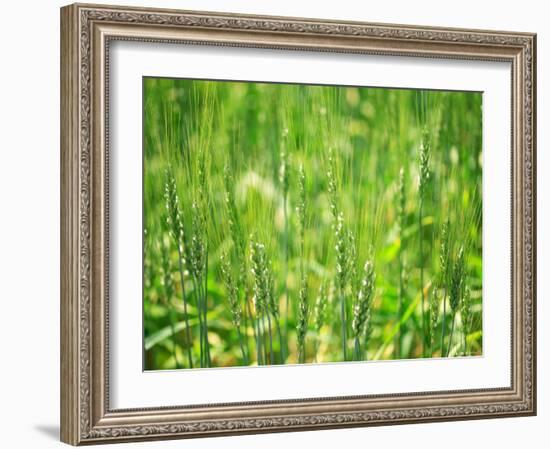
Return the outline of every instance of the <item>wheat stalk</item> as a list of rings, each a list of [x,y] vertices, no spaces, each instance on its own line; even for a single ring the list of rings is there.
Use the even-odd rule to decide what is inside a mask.
[[[251,264],[250,268],[253,278],[253,300],[256,316],[257,337],[256,341],[257,359],[259,365],[262,364],[261,326],[260,321],[260,317],[264,314],[266,300],[265,295],[265,290],[263,286],[264,282],[262,265],[263,267],[262,255],[264,250],[263,245],[255,242],[251,236],[250,245],[250,258]]]
[[[330,148],[328,158],[328,168],[327,175],[328,181],[329,205],[332,215],[335,223],[338,219],[339,214],[338,201],[337,176],[336,169],[336,164],[332,148],[331,150]]]
[[[307,331],[309,308],[307,294],[307,280],[305,268],[305,240],[306,218],[306,179],[303,165],[300,165],[298,174],[299,188],[299,194],[298,203],[296,208],[299,224],[299,237],[300,259],[300,278],[299,305],[297,325],[297,334],[298,346],[299,362],[304,363],[306,358],[305,349],[305,339]]]
[[[461,314],[462,328],[464,340],[464,355],[469,355],[469,350],[467,343],[467,338],[470,332],[472,323],[471,297],[470,289],[467,285],[464,290],[464,294],[461,306]]]
[[[343,213],[339,212],[336,227],[336,242],[335,246],[336,256],[336,286],[340,301],[340,311],[342,326],[342,341],[344,362],[347,360],[347,328],[346,313],[345,292],[346,280],[347,258],[347,244],[346,233],[344,227],[344,222]]]
[[[328,182],[329,204],[330,209],[333,219],[333,226],[335,234],[336,270],[336,288],[340,304],[341,331],[342,335],[342,349],[344,362],[347,360],[347,325],[345,295],[346,277],[346,272],[348,264],[347,235],[344,224],[344,214],[339,210],[338,203],[338,195],[337,180],[336,163],[332,149],[330,148],[328,158],[328,167],[327,174]]]
[[[271,316],[278,317],[278,307],[276,304],[274,292],[274,282],[269,260],[266,260],[266,277],[267,295],[266,312],[265,314],[267,319],[269,340],[270,356],[270,363],[273,364],[274,362],[274,357]],[[278,323],[277,319],[274,320]]]
[[[227,296],[231,311],[233,324],[237,330],[239,342],[244,362],[248,366],[248,358],[244,346],[241,330],[241,324],[242,312],[239,297],[239,293],[237,284],[234,279],[228,254],[225,251],[220,256],[220,266],[221,276],[226,289]]]
[[[286,359],[284,345],[283,335],[281,331],[280,320],[280,315],[279,304],[276,297],[274,284],[275,284],[272,271],[268,261],[267,279],[268,291],[267,305],[268,313],[268,324],[271,329],[270,315],[274,321],[276,326],[276,330],[279,337],[280,352],[281,359],[281,363],[285,364],[284,363]]]
[[[309,311],[307,281],[305,274],[302,274],[300,281],[299,302],[297,326],[298,355],[299,363],[305,363],[306,358],[305,347],[305,339],[308,325]]]
[[[363,335],[366,337],[365,346],[368,341],[368,336],[370,332],[370,322],[372,302],[375,286],[375,280],[374,265],[371,259],[366,261],[363,270],[363,274],[356,299],[354,306],[353,313],[352,329],[354,333],[355,343],[355,360],[362,360],[361,353],[360,340]],[[366,354],[366,346],[365,351]]]
[[[191,350],[191,331],[189,323],[185,286],[184,264],[185,262],[184,251],[188,251],[188,247],[184,230],[183,222],[177,190],[176,181],[170,169],[166,169],[165,176],[165,204],[167,215],[166,222],[168,226],[169,232],[174,242],[177,245],[180,280],[184,310],[185,329],[187,342],[188,361],[190,368],[193,368],[193,362]]]
[[[281,343],[281,349],[283,364],[286,359],[286,353],[288,345],[288,324],[290,320],[290,297],[287,284],[288,276],[289,242],[289,220],[288,207],[289,183],[289,179],[288,156],[286,152],[282,150],[281,155],[281,161],[279,169],[279,180],[282,188],[283,196],[284,235],[284,249],[283,272],[283,282],[285,297],[285,308],[286,318],[284,339],[286,343]],[[289,130],[285,130],[283,134],[283,142],[286,138]]]
[[[209,156],[200,145],[198,152],[197,159],[197,173],[198,185],[195,193],[196,197],[192,205],[192,219],[193,233],[191,245],[192,258],[196,258],[198,264],[203,269],[195,271],[196,276],[201,298],[202,321],[204,329],[202,335],[204,340],[205,358],[205,363],[207,367],[211,366],[211,362],[210,347],[208,333],[208,290],[207,286],[208,280],[208,241],[206,213],[209,207],[207,162],[209,161]]]
[[[248,319],[253,320],[250,310],[249,302],[246,293],[247,260],[246,255],[246,244],[243,235],[243,231],[234,194],[235,188],[235,183],[233,175],[227,163],[224,168],[225,203],[227,214],[227,219],[229,227],[229,231],[233,245],[233,250],[235,257],[239,264],[239,270],[237,284],[239,302],[242,302],[245,333],[248,328]],[[256,340],[256,327],[252,326],[254,337]],[[248,344],[246,341],[245,348],[249,352]]]
[[[283,199],[284,234],[283,280],[283,284],[285,297],[285,306],[286,320],[284,328],[285,332],[284,339],[288,341],[288,324],[290,320],[290,299],[287,285],[288,273],[289,243],[289,230],[288,207],[289,181],[288,157],[286,152],[281,151],[280,155],[279,180],[281,187]],[[281,344],[282,358],[283,362],[286,360],[286,344]],[[283,132],[283,139],[286,139],[286,134]]]
[[[450,263],[449,256],[450,252],[449,229],[450,224],[448,219],[444,224],[441,233],[441,237],[439,261],[440,278],[439,283],[440,287],[442,290],[442,299],[443,305],[441,329],[441,355],[443,356],[446,325],[446,320],[447,310],[446,310],[449,276]]]
[[[257,345],[258,363],[261,364],[262,356],[262,347],[261,336],[265,334],[265,321],[266,315],[269,324],[269,304],[272,300],[273,292],[273,279],[266,252],[265,245],[255,241],[251,238],[250,250],[251,268],[251,272],[253,276],[253,299],[256,312],[257,322]],[[270,355],[269,358],[272,363],[273,360],[273,350],[271,330],[271,326],[269,326]],[[267,348],[264,348],[263,363],[267,363],[268,357],[267,352]]]
[[[201,338],[200,344],[201,350],[201,367],[210,366],[210,354],[208,336],[207,309],[207,300],[206,296],[207,284],[208,254],[208,250],[206,236],[206,219],[197,202],[193,200],[192,207],[192,235],[190,243],[189,258],[189,270],[192,276],[193,284],[196,295],[197,303],[197,307],[199,314],[199,323],[201,330],[200,334]]]
[[[173,352],[176,368],[180,368],[181,366],[180,362],[177,356],[177,347],[175,325],[173,318],[172,309],[170,301],[174,294],[174,291],[172,277],[172,270],[170,261],[169,246],[163,239],[160,243],[161,263],[161,281],[164,291],[164,302],[168,310],[170,324],[172,336]],[[188,346],[191,342],[187,342]]]
[[[424,265],[423,242],[422,222],[423,220],[423,208],[430,174],[429,173],[430,149],[429,134],[426,128],[423,130],[419,156],[419,177],[418,181],[419,189],[419,205],[418,216],[419,238],[420,277],[421,302],[422,312],[422,328],[423,338],[422,340],[423,356],[426,357],[426,323],[424,277]]]
[[[236,204],[234,192],[235,185],[233,176],[228,165],[226,165],[224,169],[225,198],[225,203],[227,212],[229,229],[236,257],[240,263],[239,270],[239,278],[238,283],[241,288],[244,283],[246,276],[246,268],[245,243],[242,237],[242,229],[239,218],[238,210]]]
[[[466,273],[465,268],[464,246],[461,246],[452,273],[450,289],[450,300],[449,300],[452,311],[452,321],[451,330],[449,338],[449,342],[446,354],[448,356],[451,348],[455,322],[456,314],[461,304],[461,301],[464,295],[465,283],[465,277]]]

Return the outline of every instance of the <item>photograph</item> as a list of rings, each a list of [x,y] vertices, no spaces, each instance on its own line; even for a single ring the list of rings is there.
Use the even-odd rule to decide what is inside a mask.
[[[143,108],[143,370],[161,370],[397,360],[483,356],[482,187],[482,92],[169,78],[143,76]]]

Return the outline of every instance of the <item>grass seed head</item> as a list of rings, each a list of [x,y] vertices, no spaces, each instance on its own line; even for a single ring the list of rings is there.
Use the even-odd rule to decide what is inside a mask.
[[[419,188],[419,194],[421,202],[425,197],[426,191],[430,176],[429,164],[430,160],[430,147],[429,132],[425,128],[422,134],[422,138],[420,148],[420,155]]]
[[[170,169],[166,169],[165,174],[165,187],[164,191],[166,212],[167,216],[166,220],[170,234],[178,246],[182,246],[184,235],[184,230],[182,216],[177,189],[176,181]]]
[[[220,257],[220,266],[221,276],[226,290],[227,296],[232,314],[233,324],[237,327],[239,327],[241,322],[241,308],[239,302],[238,290],[232,271],[232,270],[228,255],[224,250]]]
[[[339,214],[338,205],[337,173],[336,168],[336,164],[334,156],[332,149],[329,150],[327,175],[328,179],[328,189],[330,206],[330,210],[334,220],[335,226],[337,223]]]
[[[226,165],[224,169],[225,199],[229,230],[237,258],[240,262],[239,284],[242,286],[245,282],[246,276],[246,268],[245,243],[242,237],[243,233],[239,219],[239,214],[236,204],[234,192],[235,186],[234,178],[228,165]]]
[[[448,283],[450,262],[449,257],[450,253],[449,230],[449,219],[443,225],[441,233],[440,253],[439,257],[440,279],[440,285],[444,286]]]
[[[346,281],[350,286],[353,294],[355,292],[357,285],[357,248],[356,241],[354,233],[350,229],[347,232],[347,242],[346,246],[347,250],[347,260]]]
[[[322,281],[320,285],[319,291],[315,302],[314,311],[314,322],[315,328],[318,333],[327,319],[327,315],[328,297],[329,294],[327,281]]]
[[[174,293],[174,290],[172,278],[172,268],[170,258],[170,248],[168,243],[162,238],[160,244],[159,242],[161,257],[161,281],[164,289],[165,297],[165,301],[168,305]]]
[[[251,270],[253,278],[253,283],[254,303],[257,315],[261,315],[267,311],[273,296],[273,285],[272,276],[270,272],[269,263],[267,258],[265,246],[261,243],[251,240],[250,252]]]
[[[336,242],[335,246],[336,256],[336,278],[337,288],[340,290],[344,289],[346,284],[346,271],[348,267],[348,252],[347,248],[348,242],[346,230],[345,230],[343,213],[341,211],[338,215],[335,231]]]
[[[189,255],[189,268],[192,275],[199,279],[207,273],[206,259],[208,250],[205,232],[206,227],[205,218],[197,203],[193,201],[192,208],[192,232]]]
[[[197,157],[198,167],[197,165],[198,179],[198,185],[201,196],[200,197],[202,204],[202,206],[206,206],[206,201],[207,197],[206,197],[208,177],[207,168],[207,153],[201,148]]]
[[[375,288],[375,275],[373,262],[369,258],[364,265],[363,274],[354,306],[353,313],[352,329],[356,338],[358,338],[366,333],[369,323],[371,314],[372,300]]]
[[[272,316],[277,320],[279,319],[279,306],[277,298],[275,294],[274,282],[273,270],[272,272],[271,264],[269,259],[267,259],[266,264],[266,273],[265,271],[267,290],[267,306]]]

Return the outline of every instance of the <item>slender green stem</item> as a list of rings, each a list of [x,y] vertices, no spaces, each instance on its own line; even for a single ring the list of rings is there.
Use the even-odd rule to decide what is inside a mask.
[[[197,302],[198,310],[198,316],[200,316],[200,322],[201,330],[200,334],[202,351],[202,356],[201,367],[207,367],[206,347],[204,343],[204,337],[205,329],[204,322],[203,305],[202,286],[201,288],[202,283],[201,279],[197,279],[197,294],[198,298]]]
[[[441,333],[441,355],[443,358],[444,354],[444,343],[446,327],[446,296],[447,288],[445,287],[443,291],[443,312],[442,316]]]
[[[237,329],[238,336],[240,347],[242,353],[243,361],[245,365],[248,365],[248,359],[244,346],[242,334],[239,326]]]
[[[257,328],[256,337],[256,341],[257,361],[258,365],[262,365],[262,350],[261,339],[260,322],[260,318],[256,316],[255,324]]]
[[[192,277],[193,288],[195,293],[196,302],[197,306],[197,314],[199,321],[199,331],[200,361],[200,367],[203,368],[204,366],[204,358],[203,335],[203,329],[204,329],[202,320],[201,303],[201,297],[196,276],[194,274]]]
[[[170,309],[169,314],[170,320],[170,324],[172,335],[172,351],[175,362],[176,368],[177,369],[181,368],[182,365],[181,365],[179,360],[177,356],[177,347],[176,334],[172,311]]]
[[[398,253],[399,263],[399,293],[398,304],[397,323],[401,323],[400,322],[403,312],[403,293],[404,288],[403,283],[403,273],[402,250],[402,242],[400,242],[399,255]],[[395,358],[400,360],[401,356],[402,328],[403,326],[399,325],[397,335],[396,333],[395,352]]]
[[[470,356],[471,354],[471,349],[470,345],[468,341],[468,334],[467,332],[463,332],[464,334],[464,346],[465,344],[464,351],[464,355],[466,356]],[[467,327],[468,333],[471,328],[473,317],[469,315],[469,319],[467,321]]]
[[[362,360],[367,361],[368,359],[368,345],[370,336],[370,332],[367,328],[367,332],[365,332],[363,347],[361,355],[362,355]]]
[[[264,360],[264,364],[268,365],[270,360],[268,350],[268,344],[267,342],[268,338],[266,330],[265,316],[262,314],[260,318],[261,328],[262,341],[262,345],[264,350],[263,355]]]
[[[200,334],[201,367],[209,367],[209,361],[206,335],[207,331],[207,324],[205,321],[205,296],[203,290],[203,280],[194,276],[194,287],[196,291],[197,303],[197,314],[199,318]]]
[[[463,355],[465,356],[469,355],[467,353],[467,337],[466,332],[463,332]]]
[[[280,362],[281,364],[285,364],[286,358],[285,359],[284,345],[284,341],[283,336],[281,332],[281,327],[279,321],[276,317],[273,317],[276,325],[276,330],[279,337],[280,347],[280,355],[281,357]]]
[[[355,359],[356,361],[360,361],[361,359],[361,353],[360,346],[360,342],[358,337],[356,337],[355,340]]]
[[[206,328],[204,308],[204,296],[202,286],[202,279],[198,279],[198,283],[199,297],[200,298],[199,303],[200,304],[199,308],[199,312],[202,318],[202,330],[201,334],[203,347],[203,355],[204,359],[203,362],[205,367],[208,367],[208,363],[207,348],[205,343],[206,339],[205,340]]]
[[[288,228],[287,195],[284,193],[283,204],[284,226],[284,249],[283,272],[283,280],[285,296],[285,307],[286,321],[284,327],[285,336],[284,334],[285,345],[281,345],[281,349],[282,357],[283,361],[286,360],[286,347],[288,344],[288,337],[290,318],[290,305],[289,294],[287,286],[288,270],[289,244],[288,232]]]
[[[305,349],[303,344],[300,344],[299,354],[298,361],[299,359],[299,363],[305,363]]]
[[[343,355],[344,361],[347,361],[347,336],[346,313],[346,308],[344,296],[341,287],[339,287],[340,307],[341,318],[342,324],[342,343]]]
[[[446,357],[448,357],[451,349],[453,336],[454,329],[455,325],[455,321],[456,313],[453,313],[452,320],[451,331],[449,337],[449,341],[446,353]]]
[[[270,364],[274,364],[273,343],[272,332],[272,328],[270,314],[269,312],[265,312],[265,314],[267,318],[268,325],[269,345],[270,356],[269,361],[270,359]]]
[[[267,346],[265,340],[265,330],[263,320],[263,314],[258,314],[257,318],[258,324],[258,345],[259,357],[261,358],[263,366],[268,364],[267,350]]]
[[[207,318],[208,306],[208,291],[207,287],[208,277],[208,251],[206,251],[206,256],[204,277],[203,296],[203,311],[204,315],[203,318],[203,322],[205,329],[204,334],[206,354],[207,366],[210,367],[211,363],[210,348],[208,334],[208,322]]]
[[[183,266],[183,256],[181,250],[178,244],[178,254],[179,270],[181,287],[182,291],[182,295],[184,310],[184,315],[186,334],[186,342],[188,358],[189,367],[193,369],[193,363],[191,349],[192,340],[191,337],[188,315],[187,304],[185,290],[185,282]]]
[[[249,322],[247,310],[246,305],[246,301],[244,307],[242,307],[243,325],[245,331],[244,334],[244,342],[244,346],[246,350],[247,355],[251,354],[249,349],[248,342],[248,334]]]
[[[254,351],[253,347],[255,342],[257,341],[256,332],[256,321],[252,314],[252,310],[250,306],[250,301],[245,293],[244,303],[245,315],[247,318],[245,330],[245,343],[246,349],[248,353],[248,357],[249,361],[252,361],[252,355],[251,355]],[[248,333],[249,325],[252,329],[252,336],[253,340],[251,345],[249,344]],[[252,349],[249,347],[252,346]]]
[[[421,312],[422,334],[422,351],[423,357],[426,357],[426,331],[425,306],[424,283],[424,268],[423,245],[422,220],[423,202],[420,198],[420,204],[418,217],[419,235],[419,246],[420,268],[420,277],[421,299]]]
[[[305,337],[305,336],[305,333],[303,337],[299,339],[298,344],[298,359],[299,363],[305,363],[306,359]]]
[[[251,307],[250,302],[247,297],[246,299],[245,297],[246,306],[246,310],[247,314],[249,317],[251,322],[254,323],[254,318],[253,316]],[[257,340],[257,334],[256,327],[253,323],[252,327],[254,340]]]

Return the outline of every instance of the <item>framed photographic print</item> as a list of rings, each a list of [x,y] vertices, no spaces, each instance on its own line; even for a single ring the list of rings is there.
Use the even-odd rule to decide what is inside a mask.
[[[536,414],[536,322],[535,136],[536,36],[528,33],[437,28],[75,4],[61,9],[61,170],[62,174],[61,381],[61,440],[71,444],[99,443],[530,415]]]

